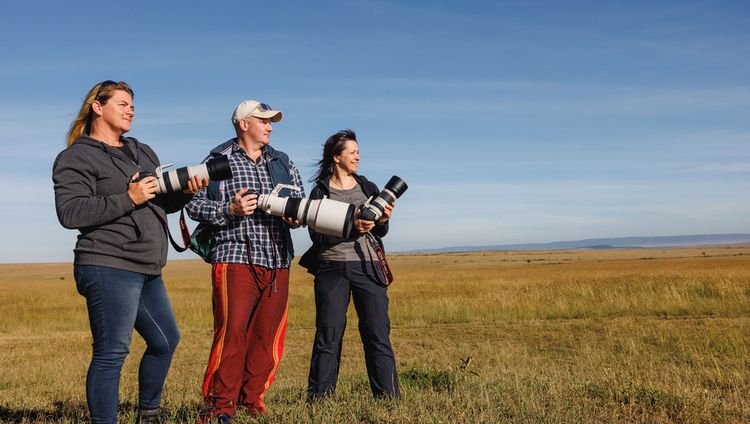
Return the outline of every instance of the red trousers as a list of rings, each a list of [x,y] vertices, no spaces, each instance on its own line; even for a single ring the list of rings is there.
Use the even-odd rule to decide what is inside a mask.
[[[238,407],[245,408],[254,413],[265,413],[262,399],[273,380],[282,355],[287,319],[289,269],[270,269],[256,265],[216,263],[212,267],[214,328],[214,338],[203,385],[203,393],[206,404],[214,416],[224,413],[233,416]]]

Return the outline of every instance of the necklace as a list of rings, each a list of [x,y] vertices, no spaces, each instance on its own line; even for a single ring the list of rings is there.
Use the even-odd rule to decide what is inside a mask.
[[[333,180],[333,177],[330,181],[330,184],[341,190],[346,190],[352,188],[353,186],[353,184],[352,187],[345,187],[345,184],[341,183],[341,184]]]

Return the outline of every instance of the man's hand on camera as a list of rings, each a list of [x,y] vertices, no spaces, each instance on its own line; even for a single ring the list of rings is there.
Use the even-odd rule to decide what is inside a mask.
[[[192,176],[188,181],[188,188],[183,191],[184,193],[189,194],[194,194],[201,190],[203,187],[207,186],[209,182],[209,178],[200,179],[196,176]]]
[[[289,217],[284,217],[281,219],[291,227],[293,228],[297,228],[301,226],[301,222],[299,220],[295,220]]]
[[[155,197],[157,189],[157,182],[155,176],[147,176],[139,180],[140,173],[136,172],[131,178],[131,181],[128,186],[128,194],[134,207],[142,204]]]
[[[241,216],[252,215],[257,206],[257,194],[246,194],[250,189],[244,188],[236,193],[230,204],[229,209],[230,213],[236,216]]]

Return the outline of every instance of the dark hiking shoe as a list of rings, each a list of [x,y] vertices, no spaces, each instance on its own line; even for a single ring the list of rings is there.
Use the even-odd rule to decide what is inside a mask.
[[[194,424],[229,424],[231,421],[231,416],[225,413],[220,414],[215,416],[209,413],[205,413],[204,415],[199,415]]]
[[[159,424],[164,422],[164,419],[161,407],[150,409],[143,409],[139,408],[138,413],[136,419],[136,424]]]

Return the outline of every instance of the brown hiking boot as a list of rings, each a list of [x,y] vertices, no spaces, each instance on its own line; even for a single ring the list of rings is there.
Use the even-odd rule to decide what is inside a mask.
[[[150,409],[143,409],[139,408],[136,419],[136,424],[159,424],[164,422],[164,418],[161,407]]]

